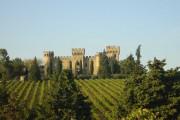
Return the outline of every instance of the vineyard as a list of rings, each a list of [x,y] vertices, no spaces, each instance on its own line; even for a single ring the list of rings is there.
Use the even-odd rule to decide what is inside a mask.
[[[123,87],[123,81],[121,80],[76,80],[76,82],[85,96],[88,96],[88,99],[92,106],[92,111],[93,119],[100,120],[111,120],[115,119],[115,112],[118,101],[119,98]],[[26,101],[27,104],[30,109],[34,106],[38,104],[46,104],[46,98],[49,91],[51,87],[53,81],[49,80],[47,81],[36,81],[38,82],[32,81],[27,81],[23,82],[19,81],[9,81],[7,86],[9,94],[12,95],[16,95],[16,98],[18,102]]]
[[[14,96],[15,94],[17,102],[21,102],[25,101],[26,102],[29,109],[30,109],[34,106],[38,104],[41,105],[41,104],[45,104],[47,99],[46,98],[48,93],[50,89],[51,83],[53,81],[48,80],[50,81],[27,81],[23,82],[19,81],[9,81],[7,85],[8,93],[12,96]]]
[[[77,82],[81,89],[84,94],[84,95],[88,96],[89,100],[92,104],[92,110],[93,118],[96,120],[114,120],[115,118],[116,111],[116,107],[118,102],[118,100],[121,94],[123,86],[123,81],[121,80],[79,80],[75,82]]]

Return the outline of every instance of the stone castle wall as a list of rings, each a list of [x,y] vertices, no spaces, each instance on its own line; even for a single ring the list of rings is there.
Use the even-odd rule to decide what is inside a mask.
[[[71,69],[74,75],[75,75],[81,72],[81,74],[90,74],[97,75],[99,70],[100,64],[100,53],[97,53],[93,56],[85,56],[85,49],[83,48],[73,48],[72,51],[72,56],[60,56],[60,59],[62,62],[63,69]],[[116,60],[119,60],[120,51],[120,47],[116,46],[107,46],[105,51],[107,56],[110,58],[115,56]],[[53,61],[54,56],[54,52],[52,51],[44,51],[43,62],[44,60],[45,72],[47,68],[48,67],[46,67],[50,61]]]

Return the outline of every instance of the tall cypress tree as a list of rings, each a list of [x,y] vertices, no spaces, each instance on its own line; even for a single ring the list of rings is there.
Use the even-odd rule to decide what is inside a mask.
[[[106,53],[104,50],[104,52],[100,54],[100,65],[98,75],[100,78],[106,78],[110,77],[110,70],[108,56],[107,58]]]
[[[141,74],[145,73],[145,68],[144,67],[141,63],[141,56],[142,58],[141,53],[141,45],[139,45],[136,51],[136,61],[134,74]]]
[[[36,57],[35,57],[30,68],[29,73],[29,80],[40,80],[41,79],[41,75],[39,65],[38,65]]]

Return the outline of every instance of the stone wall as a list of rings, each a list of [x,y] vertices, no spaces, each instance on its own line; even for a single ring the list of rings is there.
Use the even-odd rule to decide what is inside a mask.
[[[93,56],[85,56],[85,49],[83,48],[73,48],[72,51],[72,56],[60,56],[60,59],[62,62],[63,69],[71,69],[74,75],[76,75],[82,69],[81,73],[97,75],[99,70],[100,64],[100,53],[97,53]],[[106,54],[109,58],[114,57],[119,61],[120,49],[120,47],[116,46],[106,46],[106,51],[105,49]],[[50,61],[53,61],[54,53],[53,51],[44,51],[43,62],[44,60],[45,75],[47,70],[47,67],[46,67]]]

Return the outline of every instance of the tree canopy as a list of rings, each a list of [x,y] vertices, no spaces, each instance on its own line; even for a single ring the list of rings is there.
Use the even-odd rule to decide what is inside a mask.
[[[39,65],[38,65],[36,57],[35,57],[30,68],[29,73],[29,80],[36,80],[36,81],[41,79],[41,75]]]

